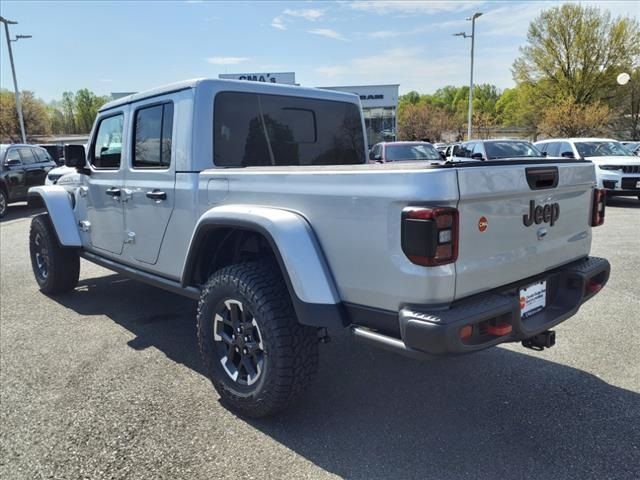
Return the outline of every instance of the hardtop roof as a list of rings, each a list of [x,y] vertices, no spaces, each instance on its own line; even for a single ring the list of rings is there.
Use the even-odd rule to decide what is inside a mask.
[[[235,80],[203,78],[197,78],[173,83],[129,95],[109,102],[102,106],[100,112],[148,98],[167,94],[187,89],[205,87],[215,90],[246,91],[252,93],[280,94],[354,103],[359,103],[359,97],[355,94],[315,88],[240,80]]]

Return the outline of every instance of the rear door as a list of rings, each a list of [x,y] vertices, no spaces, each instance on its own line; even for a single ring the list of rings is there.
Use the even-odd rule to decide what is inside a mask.
[[[550,164],[513,164],[483,165],[457,168],[460,196],[458,209],[460,217],[459,252],[456,268],[456,298],[461,298],[487,289],[512,283],[543,272],[587,255],[590,249],[591,235],[589,222],[592,202],[592,191],[595,181],[594,166],[586,162]]]
[[[10,201],[16,201],[24,199],[27,193],[26,186],[26,181],[25,168],[23,164],[17,148],[9,148],[5,157],[3,168],[5,180]]]
[[[44,183],[44,177],[46,174],[44,167],[38,160],[35,155],[32,148],[28,147],[20,147],[18,150],[20,156],[25,170],[25,185],[28,192],[29,187],[41,185]]]
[[[137,261],[149,264],[156,264],[167,226],[174,207],[175,175],[175,167],[173,133],[174,104],[171,100],[160,101],[153,99],[132,106],[131,149],[130,160],[125,178],[124,192],[126,196],[125,209],[125,235],[127,244],[125,255]]]

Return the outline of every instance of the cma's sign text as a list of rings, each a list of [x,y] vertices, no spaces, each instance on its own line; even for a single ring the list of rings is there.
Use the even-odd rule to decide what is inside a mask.
[[[258,75],[241,75],[237,78],[240,80],[245,80],[262,82],[269,83],[277,83],[277,81],[276,77],[272,76],[269,74],[263,75],[265,74],[262,74]]]

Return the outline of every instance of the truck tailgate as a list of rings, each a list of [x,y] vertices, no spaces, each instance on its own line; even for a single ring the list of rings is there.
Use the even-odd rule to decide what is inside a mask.
[[[593,165],[585,162],[549,164],[505,162],[505,165],[494,165],[461,167],[457,170],[459,186],[459,247],[456,265],[456,300],[491,288],[513,283],[585,256],[589,253],[591,241],[590,216],[595,175]],[[550,181],[556,168],[557,186]]]

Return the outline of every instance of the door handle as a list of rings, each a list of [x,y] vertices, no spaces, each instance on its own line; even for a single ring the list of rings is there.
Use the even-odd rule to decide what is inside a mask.
[[[121,190],[118,188],[113,187],[108,189],[104,192],[108,195],[114,197],[120,197],[121,195]]]
[[[167,196],[165,192],[157,190],[152,190],[154,191],[149,191],[146,193],[146,197],[152,199],[156,201],[166,200]]]

